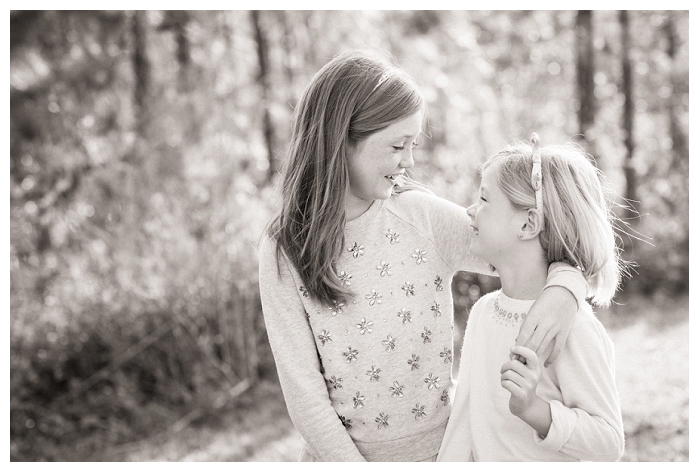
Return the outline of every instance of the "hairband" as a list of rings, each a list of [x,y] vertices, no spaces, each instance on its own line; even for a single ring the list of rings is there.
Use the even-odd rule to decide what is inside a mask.
[[[389,78],[392,76],[392,72],[387,70],[380,77],[378,82],[372,90],[372,92],[376,90],[379,86]]]
[[[541,167],[540,144],[539,138],[536,133],[532,133],[530,140],[532,147],[532,160],[533,164],[531,178],[531,185],[535,191],[536,205],[536,209],[543,212],[542,191],[542,172]]]

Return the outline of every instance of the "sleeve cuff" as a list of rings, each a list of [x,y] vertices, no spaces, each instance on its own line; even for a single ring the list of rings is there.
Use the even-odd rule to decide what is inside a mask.
[[[552,399],[549,403],[551,412],[552,422],[547,435],[543,440],[534,430],[533,434],[535,443],[545,449],[556,452],[560,450],[567,441],[575,428],[577,421],[577,415],[564,406],[561,402]]]

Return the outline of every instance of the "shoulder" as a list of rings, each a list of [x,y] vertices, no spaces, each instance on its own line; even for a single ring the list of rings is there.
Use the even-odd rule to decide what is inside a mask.
[[[605,328],[596,316],[592,308],[589,303],[585,302],[581,307],[572,326],[569,337],[566,344],[570,344],[571,349],[583,349],[587,350],[594,346],[603,351],[609,355],[613,355],[613,346],[610,338]]]
[[[277,251],[277,242],[273,239],[265,232],[261,238],[258,246],[259,266],[259,271],[260,277],[271,277],[273,273],[275,277],[280,276],[282,271],[287,265],[286,258],[283,251]]]
[[[500,289],[493,291],[488,293],[484,295],[476,301],[471,309],[470,316],[475,315],[477,316],[484,312],[487,308],[493,304],[495,299],[498,295],[500,293]]]
[[[265,232],[260,239],[258,247],[260,262],[272,259],[276,262],[277,257],[276,253],[277,247],[276,241],[272,240],[269,236],[266,231]]]

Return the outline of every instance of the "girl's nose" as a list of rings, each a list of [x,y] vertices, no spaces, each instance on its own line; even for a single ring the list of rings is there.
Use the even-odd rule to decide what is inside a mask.
[[[404,168],[409,169],[414,167],[414,160],[412,154],[412,149],[407,149],[407,152],[404,152],[404,156],[400,163],[400,167]]]
[[[475,203],[473,204],[467,208],[467,215],[473,219],[475,215],[475,208],[476,204]]]

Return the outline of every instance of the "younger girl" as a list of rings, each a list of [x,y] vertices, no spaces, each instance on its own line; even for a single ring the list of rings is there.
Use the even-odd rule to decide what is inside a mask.
[[[584,304],[574,323],[567,341],[558,359],[547,368],[542,366],[535,352],[525,347],[513,346],[513,341],[530,306],[545,285],[549,263],[565,261],[581,268],[589,287],[589,294],[596,305],[608,305],[618,285],[620,265],[603,178],[580,147],[573,144],[538,148],[538,137],[532,135],[532,146],[522,144],[507,148],[484,163],[478,201],[468,209],[472,232],[471,252],[489,262],[499,273],[502,289],[483,296],[472,308],[467,325],[456,392],[452,412],[438,457],[439,461],[571,461],[578,460],[615,461],[621,457],[624,447],[622,421],[614,376],[614,359],[612,343],[588,304]]]
[[[469,219],[464,208],[416,188],[407,174],[414,164],[412,150],[421,134],[425,108],[424,99],[409,76],[389,62],[369,54],[353,52],[337,56],[316,74],[302,96],[295,111],[292,139],[282,177],[283,204],[260,244],[260,291],[267,332],[290,417],[307,443],[301,459],[324,461],[420,461],[436,459],[449,413],[453,343],[452,277],[457,269],[493,274],[489,264],[469,254]],[[585,283],[580,271],[565,263],[553,264],[546,288],[527,319],[533,348],[549,345],[554,335],[564,338],[577,312],[576,298],[584,302]]]

